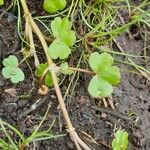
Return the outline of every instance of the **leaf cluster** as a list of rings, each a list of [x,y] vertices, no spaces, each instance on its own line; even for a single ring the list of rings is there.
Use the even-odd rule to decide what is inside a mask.
[[[51,58],[55,59],[59,58],[62,59],[66,59],[71,53],[70,45],[71,47],[75,42],[76,38],[75,33],[72,29],[71,31],[71,26],[72,26],[70,21],[66,18],[61,19],[60,17],[56,17],[51,23],[51,28],[53,35],[55,39],[49,47],[48,52]]]
[[[91,68],[95,73],[95,75],[90,82],[88,88],[89,93],[94,97],[106,97],[110,95],[113,91],[113,85],[117,85],[120,81],[121,76],[120,73],[119,68],[115,66],[113,66],[114,61],[111,55],[107,53],[104,53],[100,54],[96,52],[92,53],[89,59],[89,63]]]

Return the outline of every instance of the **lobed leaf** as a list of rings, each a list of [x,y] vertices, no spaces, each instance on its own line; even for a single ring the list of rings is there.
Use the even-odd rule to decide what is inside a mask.
[[[90,66],[92,69],[96,74],[96,76],[91,80],[89,85],[88,90],[91,95],[95,97],[106,97],[110,95],[113,91],[112,85],[117,85],[120,81],[121,77],[119,68],[115,66],[112,66],[113,62],[113,58],[109,54],[105,52],[105,53],[100,54],[96,52],[92,53],[89,59],[89,62]]]
[[[44,0],[43,6],[44,10],[50,13],[54,13],[58,11],[59,10],[63,10],[66,6],[66,0]]]
[[[72,29],[71,31],[71,26],[72,26],[70,21],[66,18],[61,19],[60,17],[56,17],[51,23],[51,29],[53,33],[53,35],[55,38],[60,40],[66,44],[68,45],[66,46],[72,46],[74,43],[76,39],[75,33]]]
[[[12,55],[8,56],[10,57],[4,59],[3,62],[3,64],[6,68],[6,66],[9,67],[17,67],[18,65],[18,60],[16,56]]]
[[[16,67],[5,67],[2,69],[2,73],[4,77],[8,79],[9,77],[11,80],[11,82],[16,83],[20,82],[18,81],[23,81],[25,77],[23,72],[20,68]]]
[[[119,68],[116,66],[109,66],[111,67],[107,68],[101,72],[100,71],[99,76],[101,76],[101,78],[102,78],[108,82],[112,85],[117,85],[120,81],[121,77]]]
[[[96,73],[100,72],[109,67],[113,64],[113,58],[108,53],[104,53],[100,54],[96,52],[92,53],[89,59],[89,63],[92,70]]]
[[[70,53],[71,55],[71,50],[70,49],[66,44],[61,41],[56,39],[56,41],[55,39],[49,47],[48,52],[51,58],[56,59],[58,58],[63,59],[67,58],[69,55]]]
[[[113,91],[113,89],[112,85],[108,83],[108,82],[104,80],[100,77],[96,75],[97,76],[94,76],[90,82],[88,88],[88,92],[92,95],[90,96],[97,97],[105,97],[110,96]]]

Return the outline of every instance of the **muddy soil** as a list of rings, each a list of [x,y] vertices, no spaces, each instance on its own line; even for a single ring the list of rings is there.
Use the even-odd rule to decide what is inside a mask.
[[[118,63],[121,69],[122,78],[119,86],[114,88],[114,92],[112,96],[112,99],[115,105],[115,111],[113,111],[108,107],[106,110],[100,100],[91,98],[88,93],[86,87],[87,87],[91,77],[82,73],[76,75],[75,79],[78,80],[76,86],[72,85],[70,89],[74,88],[72,95],[71,92],[67,95],[65,100],[69,114],[74,126],[82,139],[95,150],[109,150],[113,136],[114,129],[121,127],[129,132],[130,138],[130,150],[140,150],[144,145],[146,148],[146,143],[150,142],[150,83],[146,78],[134,73],[129,72],[126,70],[134,70],[134,68],[128,65]],[[42,127],[44,130],[55,120],[52,130],[54,134],[66,134],[66,126],[59,108],[56,96],[54,91],[51,89],[46,97],[38,95],[38,86],[36,82],[34,82],[31,71],[26,63],[25,63],[20,66],[25,72],[26,77],[25,81],[16,85],[11,84],[9,81],[3,78],[0,71],[0,117],[22,131],[25,135],[29,135],[35,126],[38,125],[45,113],[49,102],[51,106],[49,114]],[[2,62],[3,58],[11,54],[15,54],[21,60],[23,56],[19,53],[20,43],[17,31],[17,17],[15,16],[16,12],[10,11],[1,18],[0,25],[0,65]],[[131,39],[127,34],[123,34],[116,38],[116,39],[126,53],[135,54],[140,56],[143,55],[143,45],[144,43],[141,37]],[[71,150],[75,149],[73,144],[68,135],[60,138],[39,142],[38,143],[37,149],[42,150]],[[41,1],[28,1],[33,15],[41,15],[45,14],[41,9]],[[65,94],[70,78],[66,78],[61,87],[63,95]],[[139,65],[145,66],[144,58],[134,58],[133,56],[132,60]],[[34,111],[29,108],[37,101],[41,101],[41,105],[34,110]],[[121,57],[116,58],[123,61],[127,59],[123,56]],[[148,48],[147,53],[148,57],[150,57],[150,51]],[[85,64],[81,63],[80,67],[85,68]],[[80,52],[76,56],[77,60],[80,56]],[[32,144],[26,149],[32,149]],[[147,63],[150,67],[150,58]],[[30,65],[32,67],[32,59]],[[1,64],[0,70],[3,68]],[[107,116],[101,115],[105,113]],[[131,30],[131,34],[134,34]]]

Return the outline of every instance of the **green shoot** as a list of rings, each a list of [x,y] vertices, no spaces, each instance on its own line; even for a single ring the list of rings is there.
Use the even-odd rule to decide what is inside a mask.
[[[89,63],[91,68],[95,73],[96,74],[92,79],[89,84],[88,88],[88,92],[94,97],[105,97],[110,96],[113,91],[113,89],[112,85],[117,85],[120,81],[121,76],[120,73],[119,68],[115,66],[111,66],[113,65],[113,58],[108,53],[104,53],[100,54],[96,52],[92,53],[89,59]]]
[[[128,142],[128,133],[126,131],[122,130],[117,130],[116,134],[115,132],[115,137],[112,142],[112,146],[113,150],[127,150],[129,140]]]
[[[18,67],[19,63],[18,65],[18,59],[15,57],[17,56],[11,55],[9,57],[4,59],[3,61],[3,65],[6,66],[2,69],[2,73],[4,77],[8,79],[10,78],[11,80],[11,82],[16,83],[20,82],[18,81],[23,81],[25,77],[23,71]]]
[[[54,13],[60,10],[63,10],[66,6],[66,0],[44,0],[43,6],[44,10],[50,13]]]

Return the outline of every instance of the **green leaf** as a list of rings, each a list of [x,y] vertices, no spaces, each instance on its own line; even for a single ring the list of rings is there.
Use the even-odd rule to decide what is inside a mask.
[[[109,66],[111,67],[107,68],[101,72],[100,71],[99,76],[108,82],[112,85],[117,85],[120,81],[121,77],[119,68],[116,66]]]
[[[15,74],[14,70],[13,72],[14,67],[12,70],[12,67],[4,67],[2,70],[2,75],[7,79],[11,78],[12,74]]]
[[[43,6],[44,10],[50,13],[54,13],[60,10],[63,10],[66,6],[66,0],[44,0]]]
[[[89,59],[89,63],[92,70],[96,73],[100,72],[108,67],[110,67],[113,63],[113,58],[108,53],[104,53],[100,54],[96,52],[95,52],[93,53],[92,53]]]
[[[98,77],[97,75],[93,77],[89,84],[88,88],[88,92],[94,97],[105,97],[110,96],[113,91],[113,89],[112,85],[108,83],[108,82],[104,80],[100,77]]]
[[[63,62],[65,63],[61,63],[60,68],[61,73],[71,75],[73,72],[71,69],[70,70],[67,62]]]
[[[65,43],[68,45],[66,46],[71,46],[75,43],[76,39],[75,32],[73,31],[64,31],[64,33],[60,35],[61,40]]]
[[[55,38],[59,38],[61,32],[71,30],[71,25],[68,19],[66,18],[61,19],[60,17],[56,17],[51,23],[51,29],[53,33],[53,35]]]
[[[0,5],[3,5],[4,3],[4,1],[2,0],[0,0]]]
[[[10,57],[4,59],[3,61],[3,65],[6,66],[2,69],[2,73],[4,77],[8,79],[9,77],[13,83],[18,83],[19,81],[23,81],[25,77],[23,72],[18,66],[18,60],[16,56],[12,55],[8,56]]]
[[[25,77],[24,74],[20,68],[16,68],[16,75],[11,77],[11,81],[14,83],[18,83],[19,81],[23,81]]]
[[[17,67],[18,65],[18,60],[16,56],[12,55],[8,56],[10,57],[4,59],[3,61],[3,65],[9,67]]]
[[[49,87],[53,86],[53,81],[50,73],[46,73],[48,74],[46,75],[44,81],[46,86],[47,85]]]
[[[25,77],[24,74],[20,68],[16,67],[5,67],[2,69],[2,73],[5,78],[10,78],[13,83],[18,83],[19,81],[23,81]]]
[[[115,137],[112,142],[112,146],[113,150],[127,150],[129,140],[128,139],[128,133],[126,131],[122,130],[117,130],[116,134],[115,132]]]
[[[43,73],[48,66],[48,64],[46,63],[44,64],[40,64],[36,70],[35,73],[36,76],[38,77],[42,76]],[[53,86],[53,82],[50,72],[46,72],[48,73],[45,75],[44,81],[45,85],[47,85],[49,87]]]
[[[67,58],[69,55],[70,53],[71,55],[71,50],[70,49],[66,44],[61,41],[56,39],[57,40],[52,41],[54,42],[49,46],[48,52],[51,58],[56,59],[58,58],[63,59]]]
[[[40,64],[36,70],[35,73],[36,76],[39,77],[43,74],[44,70],[48,67],[48,64],[46,63],[44,64]]]
[[[53,35],[55,38],[60,40],[66,44],[68,45],[66,46],[71,46],[75,43],[76,39],[75,33],[72,29],[71,31],[71,25],[72,27],[70,20],[69,22],[68,18],[65,18],[61,19],[60,17],[56,17],[51,23],[51,29],[53,33]]]

